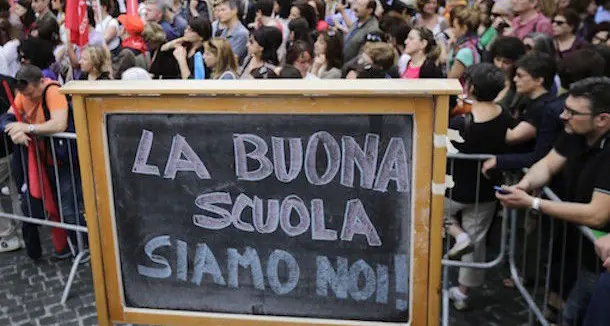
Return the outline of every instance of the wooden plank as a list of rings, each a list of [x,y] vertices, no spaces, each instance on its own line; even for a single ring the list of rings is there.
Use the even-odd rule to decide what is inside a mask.
[[[444,194],[433,194],[430,192],[432,200],[431,213],[431,222],[429,231],[430,237],[430,242],[429,259],[430,265],[429,270],[430,274],[428,286],[428,326],[434,326],[439,324],[440,313],[441,283],[442,238],[441,237],[443,224],[444,206]],[[434,120],[434,135],[446,136],[448,125],[449,96],[440,96],[435,99]],[[433,150],[433,169],[432,182],[436,184],[445,184],[446,164],[446,147],[435,147]]]
[[[105,95],[114,95],[123,94],[127,96],[136,95],[200,95],[215,96],[219,95],[242,96],[265,95],[263,96],[276,95],[317,96],[359,96],[372,97],[388,95],[397,96],[450,95],[457,94],[462,88],[457,80],[441,79],[398,80],[394,79],[340,80],[295,80],[268,79],[251,81],[239,80],[234,81],[226,80],[211,80],[199,81],[195,80],[133,81],[73,81],[62,87],[62,92],[68,94]]]
[[[103,271],[102,252],[100,240],[101,236],[99,228],[99,224],[94,185],[93,169],[91,158],[91,151],[87,120],[87,115],[83,96],[75,96],[73,99],[74,117],[76,130],[78,134],[78,148],[79,162],[81,174],[82,188],[88,233],[92,272],[94,285],[98,324],[102,326],[107,326],[111,325],[109,317],[105,278]]]

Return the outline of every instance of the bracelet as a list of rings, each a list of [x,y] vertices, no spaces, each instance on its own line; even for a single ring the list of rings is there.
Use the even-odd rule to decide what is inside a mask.
[[[540,211],[541,198],[534,198],[534,200],[532,202],[531,207],[533,210]]]

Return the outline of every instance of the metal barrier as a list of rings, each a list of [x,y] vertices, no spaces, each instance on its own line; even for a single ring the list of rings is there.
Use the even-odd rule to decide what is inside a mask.
[[[566,247],[569,225],[553,218],[543,216],[531,218],[529,210],[521,211],[504,209],[502,211],[500,246],[500,252],[495,258],[489,261],[466,262],[447,259],[446,254],[442,261],[443,269],[442,289],[443,293],[442,302],[442,325],[449,325],[449,268],[455,267],[477,269],[490,269],[507,260],[510,273],[510,278],[527,305],[529,311],[528,315],[529,325],[533,325],[535,321],[544,326],[550,325],[547,306],[551,303],[552,280],[559,281],[559,290],[556,297],[564,298],[564,284],[567,278],[575,278],[572,289],[578,286],[591,286],[591,275],[599,275],[599,268],[592,274],[582,270],[583,237],[593,242],[595,237],[591,229],[581,225],[572,227],[578,232],[578,259],[576,263],[578,270],[575,275],[567,276],[563,274],[570,269],[566,265]],[[448,154],[448,174],[453,175],[455,160],[477,161],[478,172],[481,170],[481,162],[494,156],[481,154],[474,155],[466,154]],[[582,311],[574,313],[576,320],[561,320],[564,313],[564,307],[563,300],[559,300],[560,304],[558,308],[559,325],[577,326],[578,318]],[[544,187],[540,193],[551,200],[560,201],[559,197],[548,187]],[[481,178],[481,173],[477,172],[476,181],[476,194],[475,211],[477,210]],[[526,286],[523,280],[527,279],[532,265],[534,270],[533,284]],[[449,188],[446,200],[451,206],[453,191]],[[513,175],[512,179],[506,176],[507,183],[518,181]],[[523,218],[524,226],[520,228],[517,222]],[[532,242],[536,245],[535,250],[529,248]],[[562,231],[561,238],[557,239],[558,230]],[[450,241],[446,241],[446,253],[449,248]],[[527,265],[534,254],[534,263]],[[561,251],[561,256],[558,260],[558,246]],[[521,253],[520,265],[518,258]],[[546,223],[549,227],[542,227]],[[521,229],[525,231],[520,235]]]
[[[32,137],[28,147],[22,146],[16,146],[12,156],[4,158],[3,164],[8,164],[8,181],[13,209],[13,213],[0,212],[0,218],[23,222],[22,228],[24,239],[28,253],[32,250],[38,253],[39,236],[36,226],[47,226],[72,232],[72,234],[65,234],[67,245],[74,259],[61,299],[62,305],[66,302],[78,268],[81,262],[88,254],[86,242],[82,235],[88,231],[84,223],[80,174],[76,152],[76,133],[58,133],[47,136]],[[35,183],[40,190],[41,198],[35,198],[32,194],[34,188],[29,188]],[[59,221],[49,220],[54,211],[53,203],[58,211]],[[58,148],[65,149],[63,160],[58,160]],[[69,214],[74,223],[69,223],[64,220],[65,215]],[[7,150],[10,146],[5,138],[4,145]],[[31,157],[36,159],[34,167],[30,161]],[[32,173],[36,174],[36,178],[32,178]]]

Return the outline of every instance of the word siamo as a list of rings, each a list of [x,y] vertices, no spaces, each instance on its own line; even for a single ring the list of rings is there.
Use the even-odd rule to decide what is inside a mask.
[[[149,260],[159,266],[155,267],[139,264],[137,268],[139,274],[148,278],[167,279],[173,276],[178,280],[200,285],[207,276],[216,285],[237,289],[240,284],[239,276],[244,274],[239,272],[240,268],[250,269],[251,283],[256,290],[270,289],[277,295],[287,295],[297,287],[301,276],[301,271],[298,262],[293,255],[286,251],[278,249],[273,250],[269,255],[265,266],[256,249],[247,246],[241,253],[235,248],[226,248],[226,274],[224,275],[215,255],[205,243],[198,243],[194,255],[191,277],[189,278],[188,244],[181,240],[175,240],[176,259],[174,271],[168,258],[154,252],[158,249],[165,247],[174,247],[168,235],[161,235],[153,238],[146,243],[144,251]],[[345,257],[336,257],[336,265],[326,256],[316,256],[316,295],[323,297],[333,297],[339,299],[351,299],[358,301],[373,300],[378,303],[387,304],[389,297],[390,272],[387,265],[377,264],[375,269],[361,258],[350,265]],[[406,255],[394,255],[396,294],[402,293],[408,298],[408,280]],[[408,302],[397,298],[395,307],[399,310],[406,310]]]
[[[235,158],[235,173],[239,181],[260,181],[274,174],[278,181],[288,183],[297,178],[302,170],[311,185],[324,185],[330,183],[339,173],[341,185],[353,188],[356,168],[360,174],[360,187],[381,192],[387,192],[390,181],[394,181],[398,192],[407,192],[409,188],[409,174],[406,148],[403,138],[393,136],[389,141],[378,168],[379,148],[379,134],[366,134],[364,147],[360,146],[352,136],[342,136],[340,145],[331,134],[325,131],[319,131],[309,137],[304,152],[301,138],[291,138],[271,137],[272,161],[268,156],[269,146],[263,138],[253,134],[233,134],[233,147]],[[181,135],[177,134],[173,139],[163,175],[167,179],[174,179],[179,171],[195,172],[200,179],[212,179],[211,174],[203,161]],[[147,163],[152,148],[154,133],[143,129],[132,169],[132,173],[160,176],[159,166]],[[320,174],[318,170],[318,150],[321,146],[324,150],[326,161],[324,172]],[[286,160],[285,143],[287,139],[290,159]],[[246,143],[253,149],[246,151]]]

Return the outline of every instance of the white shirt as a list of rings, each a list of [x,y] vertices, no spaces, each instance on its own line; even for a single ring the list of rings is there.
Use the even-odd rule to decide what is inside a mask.
[[[115,28],[117,32],[117,35],[113,39],[108,42],[108,47],[111,51],[117,48],[120,44],[120,39],[118,35],[119,25],[116,19],[109,15],[107,15],[100,23],[95,25],[95,31],[102,33],[102,35],[105,35],[106,30],[111,27]]]

